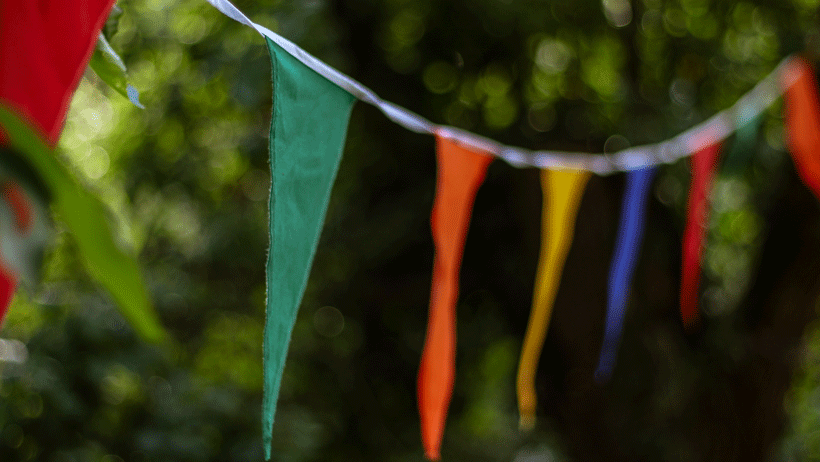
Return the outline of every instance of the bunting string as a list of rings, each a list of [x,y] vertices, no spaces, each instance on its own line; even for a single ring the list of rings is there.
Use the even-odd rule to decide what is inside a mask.
[[[227,0],[206,0],[225,15],[254,29],[311,69],[362,101],[375,106],[391,120],[413,132],[440,136],[449,139],[475,151],[484,152],[500,158],[516,167],[531,167],[556,170],[581,170],[603,175],[623,172],[675,162],[692,154],[691,148],[693,140],[707,140],[706,144],[721,142],[731,135],[740,127],[751,121],[773,103],[785,91],[779,80],[785,68],[792,60],[791,56],[785,58],[766,76],[732,106],[672,138],[658,143],[631,147],[610,154],[544,150],[532,150],[504,145],[496,141],[458,128],[436,124],[404,108],[382,99],[372,90],[316,58],[291,41],[252,21]]]

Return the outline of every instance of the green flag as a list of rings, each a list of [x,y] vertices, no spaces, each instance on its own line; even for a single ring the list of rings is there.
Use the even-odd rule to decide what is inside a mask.
[[[270,242],[267,265],[267,313],[264,344],[263,440],[266,459],[270,459],[273,420],[287,351],[298,308],[302,298],[321,231],[331,191],[343,149],[349,117],[355,98],[348,93],[307,67],[270,40],[266,38],[272,62],[273,104],[269,146],[272,181],[269,204]]]
[[[758,133],[762,120],[762,116],[758,116],[750,118],[743,123],[739,122],[739,126],[735,133],[735,139],[731,149],[727,155],[723,163],[723,172],[730,174],[736,174],[741,172],[750,161],[755,154]]]

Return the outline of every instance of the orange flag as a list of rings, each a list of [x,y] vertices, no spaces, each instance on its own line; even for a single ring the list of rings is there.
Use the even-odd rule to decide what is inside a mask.
[[[784,97],[784,112],[787,143],[798,172],[802,180],[819,199],[820,197],[820,101],[818,97],[817,86],[811,66],[803,58],[796,58],[791,60],[786,67],[782,76],[782,82],[786,89]]]
[[[537,400],[535,388],[535,374],[550,321],[553,305],[560,281],[563,267],[573,239],[576,215],[590,173],[585,171],[561,171],[541,170],[541,182],[543,194],[542,211],[542,238],[532,307],[522,348],[517,378],[517,390],[521,429],[529,430],[535,425]]]
[[[493,158],[486,154],[474,152],[456,144],[452,141],[437,135],[437,160],[438,164],[437,187],[431,219],[431,224],[435,250],[434,266],[427,332],[418,377],[418,401],[421,423],[421,431],[426,457],[431,460],[438,460],[445,422],[453,387],[455,371],[455,350],[456,344],[455,311],[458,294],[459,273],[464,245],[475,196],[478,188],[484,180],[487,168]]]

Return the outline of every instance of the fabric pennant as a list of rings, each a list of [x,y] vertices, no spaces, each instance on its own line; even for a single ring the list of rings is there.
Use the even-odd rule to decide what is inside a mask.
[[[790,61],[783,74],[783,83],[786,88],[784,96],[784,112],[786,136],[786,140],[798,173],[802,180],[819,199],[820,197],[820,100],[818,96],[817,85],[812,68],[808,62],[801,58],[795,58]]]
[[[44,134],[48,145],[55,147],[71,97],[80,80],[96,44],[98,36],[115,0],[55,0],[44,2],[25,0],[3,0],[0,4],[0,102],[20,112]]]
[[[690,162],[692,173],[687,209],[687,218],[683,236],[682,249],[682,270],[680,296],[680,307],[681,317],[685,328],[691,330],[695,328],[700,320],[698,308],[698,298],[702,255],[709,217],[709,197],[718,161],[721,143],[714,143],[700,148],[692,155]]]
[[[623,327],[623,321],[631,282],[637,262],[645,225],[647,199],[652,181],[656,173],[657,168],[645,168],[627,172],[625,191],[622,201],[621,213],[615,249],[615,254],[610,269],[608,284],[607,313],[603,343],[595,376],[598,381],[605,381],[609,379],[614,367]]]
[[[532,307],[522,348],[517,378],[517,390],[521,429],[532,429],[535,424],[537,399],[535,389],[535,375],[546,335],[565,260],[572,242],[576,216],[584,189],[590,176],[590,172],[570,170],[561,171],[541,170],[541,182],[543,194],[542,213],[542,239]]]
[[[455,376],[456,325],[456,306],[459,288],[459,275],[463,251],[476,193],[483,181],[492,156],[470,150],[442,136],[437,136],[437,187],[431,219],[431,226],[435,248],[433,275],[427,331],[418,376],[417,394],[421,425],[421,431],[426,458],[437,461],[440,457],[440,448]]]
[[[271,174],[271,194],[269,203],[270,243],[267,264],[267,312],[264,339],[264,388],[262,421],[265,458],[270,459],[274,414],[291,333],[307,282],[344,144],[349,117],[354,101],[354,97],[311,70],[270,40],[266,39],[272,63],[273,104],[269,146]]]
[[[45,134],[47,143],[51,148],[56,145],[70,100],[77,86],[96,43],[96,39],[115,0],[88,0],[80,2],[72,0],[56,0],[46,3],[27,0],[2,0],[0,4],[0,103],[21,113],[41,133]],[[0,324],[4,317],[18,283],[18,277],[8,263],[0,260]],[[0,128],[0,146],[7,144],[7,137]]]

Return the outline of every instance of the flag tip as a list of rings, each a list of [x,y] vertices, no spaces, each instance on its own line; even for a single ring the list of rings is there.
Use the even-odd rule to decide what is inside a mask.
[[[612,374],[612,368],[611,364],[607,363],[601,363],[598,367],[594,373],[594,379],[598,385],[604,385],[609,382]]]
[[[534,414],[526,413],[522,413],[519,420],[519,430],[524,431],[530,431],[534,429],[536,421],[536,418]]]
[[[267,462],[271,460],[272,453],[271,449],[272,439],[270,438],[263,438],[264,454],[264,460]]]
[[[695,313],[695,315],[686,316],[682,318],[683,324],[684,329],[687,334],[691,334],[695,333],[700,330],[701,326],[701,319],[699,315]]]
[[[425,456],[428,460],[433,461],[438,461],[441,459],[440,450],[439,448],[426,448],[425,452]]]

